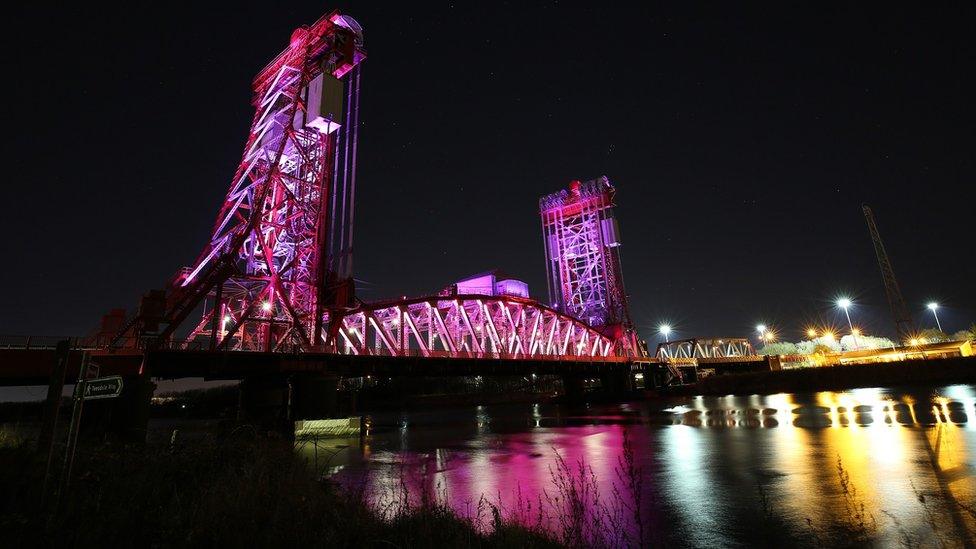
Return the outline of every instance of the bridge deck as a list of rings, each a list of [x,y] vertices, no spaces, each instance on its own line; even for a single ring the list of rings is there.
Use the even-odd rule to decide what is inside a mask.
[[[209,379],[241,379],[248,376],[305,373],[321,373],[345,377],[451,376],[554,375],[593,376],[613,372],[650,373],[661,365],[654,359],[633,359],[625,357],[568,357],[561,359],[553,357],[520,359],[506,358],[489,358],[360,356],[322,353],[271,353],[236,351],[216,352],[193,350],[160,350],[146,353],[91,351],[91,360],[100,366],[100,375],[138,375],[142,367],[152,377],[171,379],[190,377],[201,377]],[[54,349],[0,349],[0,385],[46,385],[55,366],[56,356]],[[70,353],[66,380],[77,379],[84,352],[75,350]]]

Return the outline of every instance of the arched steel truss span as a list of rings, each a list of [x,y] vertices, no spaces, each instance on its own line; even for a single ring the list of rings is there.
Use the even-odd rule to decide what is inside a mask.
[[[749,340],[745,338],[692,338],[688,339],[665,342],[658,345],[656,357],[663,360],[700,359],[713,359],[734,358],[750,356],[755,356],[755,352]]]
[[[454,358],[565,359],[569,357],[592,359],[614,358],[615,341],[577,319],[560,313],[531,299],[507,296],[460,295],[456,296],[430,296],[367,304],[346,311],[329,313],[326,346],[331,351],[344,354],[394,356],[437,356]]]

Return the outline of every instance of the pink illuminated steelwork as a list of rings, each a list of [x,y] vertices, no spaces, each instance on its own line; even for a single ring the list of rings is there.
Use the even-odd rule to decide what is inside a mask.
[[[530,299],[511,296],[459,295],[450,297],[432,296],[365,305],[338,313],[331,313],[328,348],[342,354],[463,358],[567,359],[613,360],[614,341],[577,319],[557,312]]]
[[[243,156],[219,212],[208,243],[193,265],[180,271],[166,292],[149,292],[137,315],[123,324],[108,347],[150,345],[217,350],[277,351],[462,358],[520,358],[569,360],[617,360],[646,355],[631,326],[620,271],[613,207],[613,188],[605,177],[541,199],[554,309],[528,298],[528,285],[493,271],[460,281],[437,296],[357,305],[353,294],[352,253],[361,62],[364,58],[362,28],[352,19],[334,11],[310,26],[295,30],[289,46],[258,74],[253,83],[255,113]],[[202,315],[184,339],[175,337],[176,331],[194,310]]]
[[[750,357],[757,356],[750,341],[745,338],[693,338],[662,343],[658,345],[656,355],[660,360],[695,359],[703,358],[710,359]]]
[[[289,46],[258,74],[252,84],[255,113],[242,159],[219,212],[209,242],[194,264],[181,272],[171,284],[162,318],[167,327],[154,336],[168,342],[182,322],[203,304],[202,319],[191,329],[186,342],[206,340],[212,349],[273,350],[309,350],[322,340],[322,320],[327,308],[352,303],[352,227],[355,186],[360,64],[364,58],[362,29],[352,18],[333,11],[310,26],[295,30]],[[141,329],[132,321],[116,339]]]
[[[616,343],[616,353],[635,356],[646,356],[646,352],[633,327],[629,314],[618,249],[620,244],[616,219],[613,214],[615,189],[605,176],[585,183],[573,181],[568,189],[542,197],[540,203],[547,267],[547,279],[552,307],[559,311],[577,318],[607,335]]]

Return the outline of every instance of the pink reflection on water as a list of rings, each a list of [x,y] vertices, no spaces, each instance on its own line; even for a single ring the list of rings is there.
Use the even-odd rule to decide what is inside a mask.
[[[429,452],[372,452],[371,461],[386,465],[364,479],[356,473],[346,471],[338,476],[340,482],[351,484],[363,482],[368,501],[374,507],[392,515],[408,506],[415,508],[431,502],[447,506],[461,516],[472,519],[482,528],[490,528],[492,519],[491,506],[496,507],[503,519],[556,531],[563,531],[568,516],[579,512],[592,532],[583,532],[584,539],[608,533],[594,531],[599,528],[611,529],[611,525],[595,526],[609,514],[617,516],[627,529],[614,535],[637,537],[636,522],[633,518],[634,498],[626,483],[624,439],[628,427],[621,425],[589,425],[550,430],[542,428],[501,437],[483,436],[470,448],[452,450],[440,449]],[[646,446],[647,440],[643,434],[627,432],[634,447]]]
[[[581,496],[584,524],[598,516],[593,489],[598,490],[600,500],[620,512],[635,503],[618,474],[627,434],[643,470],[642,517],[646,532],[675,532],[684,544],[713,547],[736,539],[746,545],[761,541],[765,526],[761,500],[768,498],[778,519],[792,535],[834,535],[845,518],[838,468],[842,466],[863,505],[880,522],[876,534],[879,543],[899,543],[902,527],[924,543],[953,528],[951,506],[976,500],[976,477],[971,466],[976,450],[976,387],[960,385],[937,390],[899,391],[873,389],[793,395],[784,394],[685,399],[660,405],[572,410],[550,407],[547,414],[504,408],[433,420],[434,413],[415,424],[370,439],[370,446],[336,478],[353,484],[368,467],[366,494],[374,507],[389,513],[430,501],[444,505],[488,530],[492,525],[492,505],[504,519],[561,533],[575,508],[564,498],[567,490]],[[622,520],[626,534],[634,536],[636,520]],[[930,527],[926,512],[935,514],[939,528]],[[959,520],[976,527],[967,514]],[[922,506],[918,494],[927,495]]]

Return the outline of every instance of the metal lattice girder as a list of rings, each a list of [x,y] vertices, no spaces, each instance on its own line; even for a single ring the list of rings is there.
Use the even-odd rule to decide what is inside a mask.
[[[660,359],[667,360],[713,358],[727,358],[751,356],[756,356],[750,341],[746,338],[690,338],[692,339],[678,340],[658,344],[656,356]]]
[[[636,356],[646,356],[646,350],[638,338],[629,314],[619,255],[619,241],[616,222],[613,214],[615,189],[605,176],[595,180],[584,182],[574,181],[568,189],[542,197],[540,203],[550,302],[555,309],[579,319],[591,326],[605,328],[606,333],[612,333],[620,352]]]
[[[458,358],[493,358],[586,357],[595,358],[612,356],[615,343],[609,338],[575,318],[558,312],[530,299],[504,296],[462,295],[454,297],[432,296],[366,305],[328,317],[330,340],[325,341],[327,349],[344,354],[398,356],[440,356]]]
[[[348,17],[333,11],[309,27],[302,27],[293,33],[290,46],[260,72],[253,84],[255,112],[243,156],[215,222],[209,243],[196,261],[174,283],[168,314],[170,324],[163,336],[168,338],[192,310],[205,302],[203,317],[191,331],[186,341],[208,339],[212,348],[271,351],[276,349],[309,350],[320,339],[324,309],[329,306],[323,293],[328,282],[351,277],[352,209],[355,173],[356,130],[358,123],[359,65],[363,58],[361,27]]]
[[[897,280],[889,257],[882,240],[871,208],[865,204],[862,208],[873,244],[885,288],[887,301],[895,324],[898,337],[902,343],[909,341],[916,331],[915,326]]]

